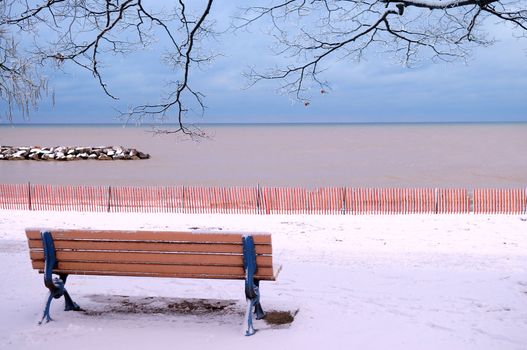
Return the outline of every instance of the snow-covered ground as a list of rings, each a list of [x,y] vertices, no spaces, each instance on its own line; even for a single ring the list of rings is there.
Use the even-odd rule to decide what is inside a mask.
[[[524,216],[492,215],[316,216],[199,215],[171,214],[132,214],[9,211],[0,211],[0,349],[95,349],[165,349],[235,349],[245,346],[255,349],[439,349],[486,350],[527,349],[527,223]],[[261,282],[262,304],[265,310],[290,311],[297,316],[289,326],[271,326],[262,320],[254,322],[258,332],[252,337],[244,337],[242,332],[245,303],[242,281],[226,281],[147,278],[70,276],[67,286],[75,301],[84,308],[85,312],[63,312],[63,300],[54,301],[52,311],[55,322],[38,326],[47,293],[40,274],[31,269],[24,231],[26,227],[66,228],[188,230],[194,226],[204,230],[272,232],[275,262],[284,266],[277,282]]]

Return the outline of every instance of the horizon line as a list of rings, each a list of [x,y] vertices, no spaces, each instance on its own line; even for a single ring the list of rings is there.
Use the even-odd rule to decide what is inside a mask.
[[[526,124],[527,120],[519,120],[493,121],[488,121],[381,121],[340,122],[305,122],[301,121],[295,122],[189,122],[183,124],[190,127],[195,126],[278,126],[311,125],[315,126],[348,125],[405,125],[448,124],[452,125],[473,124]],[[51,122],[45,123],[39,122],[35,123],[29,122],[4,122],[0,121],[0,127],[19,126],[69,126],[111,126],[134,127],[178,126],[178,123],[154,123],[150,122],[138,123],[116,122]]]

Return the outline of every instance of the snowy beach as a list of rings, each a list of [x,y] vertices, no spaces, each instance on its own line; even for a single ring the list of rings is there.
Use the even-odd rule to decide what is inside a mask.
[[[113,348],[139,349],[153,346],[157,349],[180,347],[196,349],[208,348],[233,349],[248,346],[254,349],[274,348],[335,349],[501,349],[527,349],[527,223],[525,215],[444,215],[352,216],[135,214],[17,211],[4,209],[0,213],[0,259],[3,275],[1,280],[0,349],[49,349],[62,346],[78,349]],[[254,324],[259,331],[252,337],[244,337],[242,333],[245,304],[242,281],[72,276],[68,280],[68,290],[85,312],[63,312],[63,300],[51,304],[54,322],[38,327],[47,292],[41,276],[31,268],[24,231],[25,227],[160,230],[200,230],[272,233],[275,261],[284,267],[276,282],[261,282],[262,304],[266,311],[288,311],[296,316],[290,325],[273,326],[260,319]]]

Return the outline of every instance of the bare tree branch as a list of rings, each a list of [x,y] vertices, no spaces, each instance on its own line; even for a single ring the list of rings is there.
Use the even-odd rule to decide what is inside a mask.
[[[309,105],[309,90],[314,87],[326,92],[329,84],[321,79],[322,71],[335,59],[358,61],[369,51],[383,51],[398,58],[406,65],[410,66],[423,59],[450,61],[467,58],[473,48],[478,45],[489,45],[493,42],[482,30],[483,24],[490,19],[498,19],[516,27],[516,32],[524,36],[527,31],[527,2],[516,0],[312,0],[278,0],[268,7],[257,6],[246,8],[238,15],[234,26],[237,30],[256,25],[268,24],[270,33],[276,38],[276,54],[291,63],[265,71],[253,68],[246,74],[251,85],[263,80],[279,81],[281,91]]]
[[[0,28],[0,101],[2,106],[0,109],[0,119],[5,118],[10,121],[13,120],[15,111],[19,111],[23,119],[28,118],[31,110],[36,109],[39,101],[43,93],[47,93],[47,79],[40,72],[37,65],[29,59],[19,54],[19,50],[14,38]]]
[[[431,10],[443,10],[460,7],[473,6],[478,6],[483,7],[500,0],[381,0],[382,3],[388,4],[392,3],[396,4],[400,4],[405,7],[412,7],[423,8]]]
[[[214,0],[206,0],[201,3],[191,2],[190,7],[185,0],[178,0],[172,10],[163,9],[160,5],[142,0],[108,0],[104,1],[90,0],[42,0],[35,5],[21,0],[0,0],[0,30],[7,35],[7,31],[17,30],[21,33],[39,35],[41,30],[49,32],[56,37],[49,42],[41,40],[36,43],[32,52],[25,54],[44,64],[49,61],[62,65],[70,62],[91,72],[106,95],[115,100],[119,98],[106,81],[103,63],[108,54],[126,54],[153,43],[159,35],[164,35],[168,40],[169,49],[164,58],[174,71],[174,77],[168,87],[172,89],[158,103],[133,106],[129,111],[121,113],[121,117],[129,120],[140,121],[147,117],[156,120],[165,120],[175,117],[179,126],[175,132],[192,133],[184,124],[185,115],[193,108],[189,107],[196,103],[201,114],[204,112],[203,94],[191,87],[192,70],[197,68],[200,63],[209,62],[214,57],[198,51],[195,44],[214,34],[206,23]],[[8,51],[2,47],[1,53],[5,55]],[[2,73],[2,78],[7,78],[6,73]],[[2,98],[7,90],[2,89]],[[135,34],[135,40],[129,34]],[[16,54],[22,57],[22,52]]]

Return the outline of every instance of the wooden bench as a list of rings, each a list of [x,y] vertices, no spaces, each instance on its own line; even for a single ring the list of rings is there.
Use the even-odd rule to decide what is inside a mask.
[[[159,277],[213,279],[232,279],[245,280],[245,292],[248,303],[246,316],[247,324],[246,336],[255,333],[252,323],[253,312],[258,320],[265,316],[260,304],[259,282],[263,280],[274,281],[279,271],[273,264],[271,234],[246,235],[238,233],[212,233],[135,231],[56,229],[26,229],[31,260],[33,268],[44,274],[44,283],[50,292],[41,322],[51,320],[49,310],[52,299],[64,296],[66,312],[72,310],[79,311],[80,307],[74,302],[65,288],[68,275],[144,276]],[[59,275],[53,278],[52,274]]]

